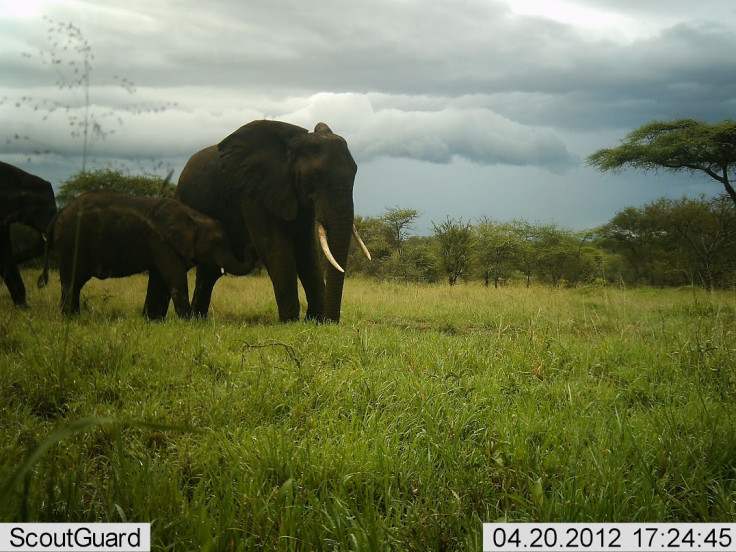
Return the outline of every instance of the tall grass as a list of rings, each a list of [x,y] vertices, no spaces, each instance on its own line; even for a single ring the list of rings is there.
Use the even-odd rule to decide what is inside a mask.
[[[164,323],[147,323],[140,315],[147,280],[138,277],[88,283],[81,315],[67,323],[58,313],[59,283],[30,294],[31,311],[12,310],[9,297],[0,297],[0,487],[7,494],[0,502],[0,521],[150,521],[155,550],[479,550],[482,521],[736,521],[736,297],[731,293],[706,294],[697,290],[508,288],[496,290],[474,285],[447,287],[347,279],[341,325],[279,324],[268,278],[226,278],[216,285],[211,317],[203,321],[179,321],[172,312]]]

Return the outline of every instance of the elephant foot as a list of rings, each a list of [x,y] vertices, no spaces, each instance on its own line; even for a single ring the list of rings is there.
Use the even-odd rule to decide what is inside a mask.
[[[30,310],[30,306],[25,302],[20,303],[14,304],[14,307],[19,310]]]
[[[168,300],[165,305],[159,301],[149,301],[147,300],[143,307],[142,314],[146,319],[156,321],[165,319],[168,309]]]
[[[150,313],[146,310],[144,308],[143,314],[144,318],[145,318],[150,321],[156,322],[165,320],[165,313],[164,315],[158,314],[155,315]]]
[[[175,302],[175,311],[178,317],[185,320],[191,319],[193,316],[193,311],[191,307],[188,302],[179,304],[181,303]]]
[[[279,321],[283,323],[293,322],[297,322],[300,320],[300,316],[298,311],[295,313],[279,313]]]
[[[305,321],[309,322],[313,322],[317,324],[322,324],[326,322],[324,315],[320,313],[316,314],[307,312],[307,313],[305,317]]]

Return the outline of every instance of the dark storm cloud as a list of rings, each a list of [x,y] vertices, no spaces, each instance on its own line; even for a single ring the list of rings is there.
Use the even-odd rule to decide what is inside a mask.
[[[736,66],[730,53],[736,50],[736,38],[730,30],[721,25],[705,26],[680,25],[664,32],[661,36],[624,45],[607,44],[593,45],[580,54],[569,53],[568,67],[536,68],[534,73],[519,77],[513,91],[490,94],[487,106],[502,114],[523,123],[589,130],[608,127],[624,128],[637,126],[652,119],[666,119],[686,116],[714,121],[727,117],[736,108]]]

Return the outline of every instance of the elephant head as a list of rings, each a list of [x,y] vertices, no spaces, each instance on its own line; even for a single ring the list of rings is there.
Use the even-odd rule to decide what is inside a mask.
[[[243,193],[249,201],[257,203],[281,224],[291,224],[304,233],[312,233],[308,238],[314,244],[318,233],[323,252],[330,263],[328,267],[321,315],[328,321],[339,322],[345,269],[351,237],[354,231],[353,187],[357,166],[344,139],[333,133],[325,123],[319,123],[313,132],[287,123],[263,120],[248,123],[219,143],[220,166],[223,171],[234,176],[243,188]],[[363,250],[368,253],[355,233]]]
[[[242,262],[233,255],[231,245],[220,222],[200,214],[196,221],[196,233],[193,242],[192,260],[194,264],[205,264],[219,268],[222,274],[228,273],[238,276],[245,275],[251,272],[255,266],[256,258],[252,251],[243,251],[245,258]]]
[[[252,271],[255,264],[255,257],[251,256],[242,261],[235,258],[229,242],[221,223],[186,206],[179,202],[172,199],[165,198],[158,200],[159,205],[153,216],[153,226],[166,242],[170,243],[173,248],[183,259],[189,263],[197,265],[203,264],[218,268],[223,274],[244,275]]]

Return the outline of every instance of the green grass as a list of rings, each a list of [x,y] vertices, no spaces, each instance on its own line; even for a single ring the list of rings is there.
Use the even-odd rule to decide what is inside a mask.
[[[478,285],[438,286],[347,280],[341,325],[280,324],[267,277],[226,278],[216,286],[211,317],[205,321],[179,321],[172,311],[165,323],[147,323],[140,315],[146,284],[145,276],[120,280],[94,281],[84,288],[82,314],[69,323],[58,314],[59,281],[42,290],[29,289],[31,311],[13,310],[7,293],[0,295],[0,509],[0,521],[151,521],[154,550],[480,550],[483,521],[736,521],[736,297],[733,292],[708,295],[699,290],[487,288]],[[24,280],[32,283],[38,271],[27,271]]]

